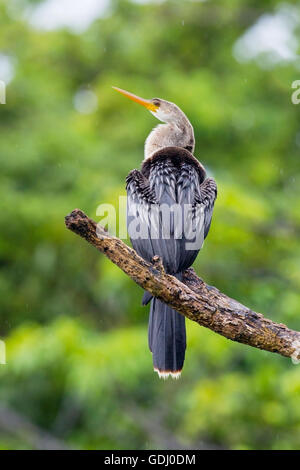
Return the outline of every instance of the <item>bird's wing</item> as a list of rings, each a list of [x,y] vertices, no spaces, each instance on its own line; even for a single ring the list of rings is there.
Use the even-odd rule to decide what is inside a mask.
[[[204,180],[200,186],[200,190],[195,199],[196,204],[202,204],[204,209],[204,240],[208,234],[210,228],[213,210],[215,201],[217,197],[217,187],[216,183],[214,179],[210,177]]]
[[[206,216],[205,211],[205,204],[200,200],[202,175],[200,176],[199,172],[195,166],[185,159],[181,159],[177,161],[171,158],[156,159],[152,162],[149,174],[149,179],[150,187],[155,194],[159,204],[160,212],[160,216],[159,220],[162,228],[159,239],[153,242],[154,252],[162,258],[166,270],[171,273],[178,273],[191,266],[203,244],[205,221]],[[167,209],[170,208],[169,214],[164,212],[163,207]]]
[[[149,179],[149,183],[151,190],[155,193],[157,200],[159,204],[163,204],[172,205],[177,202],[176,197],[176,183],[177,171],[176,167],[171,160],[158,160],[152,165],[150,172]]]
[[[152,163],[149,175],[149,184],[151,189],[155,194],[158,202],[159,218],[159,229],[158,238],[152,240],[153,249],[155,254],[161,257],[166,271],[173,274],[178,272],[181,255],[181,236],[177,233],[180,226],[180,221],[178,222],[176,186],[178,173],[178,169],[171,159],[157,159]]]
[[[150,262],[155,254],[153,247],[152,238],[158,238],[158,215],[156,218],[156,211],[152,209],[158,206],[158,202],[155,193],[150,187],[148,179],[138,170],[134,168],[128,175],[126,179],[127,201],[127,228],[133,247],[137,252],[141,256]]]
[[[167,272],[174,274],[182,271],[192,265],[209,231],[217,189],[215,181],[211,178],[203,179],[196,167],[185,160],[176,163],[169,158],[161,159],[157,157],[151,164],[147,177],[141,172],[137,170],[131,171],[127,178],[127,221],[128,231],[134,249],[146,260],[151,261],[154,255],[160,256]],[[171,208],[166,217],[164,210]]]
[[[198,173],[196,169],[191,165],[186,162],[183,162],[180,167],[180,170],[177,182],[177,199],[179,204],[194,204],[196,196],[199,194],[200,188],[200,183]]]
[[[194,166],[184,160],[180,166],[176,187],[178,204],[182,207],[182,212],[183,224],[182,228],[183,234],[181,241],[180,251],[181,255],[179,265],[181,271],[192,265],[198,253],[202,246],[204,239],[205,213],[205,207],[200,198],[201,190],[201,180],[198,171]]]

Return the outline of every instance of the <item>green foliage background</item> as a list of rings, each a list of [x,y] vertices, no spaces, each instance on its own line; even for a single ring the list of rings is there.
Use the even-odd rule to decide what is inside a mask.
[[[80,35],[63,29],[45,33],[31,28],[21,15],[25,0],[19,6],[19,14],[12,17],[8,1],[0,0],[0,51],[15,59],[15,75],[7,89],[7,105],[0,105],[0,194],[1,206],[0,229],[0,334],[7,346],[7,365],[0,366],[0,405],[13,410],[69,447],[87,449],[205,448],[209,447],[241,449],[298,449],[300,440],[300,370],[287,359],[231,342],[189,322],[186,362],[181,381],[160,381],[154,373],[147,345],[147,309],[140,306],[142,292],[131,280],[97,252],[64,228],[64,216],[77,206],[95,218],[97,205],[104,202],[116,204],[119,195],[125,195],[124,182],[129,170],[139,166],[143,156],[143,141],[156,122],[152,116],[111,90],[113,84],[147,97],[158,96],[175,102],[185,111],[195,128],[197,156],[218,182],[219,193],[210,234],[195,264],[196,271],[209,283],[274,320],[299,330],[300,242],[299,107],[291,104],[291,83],[300,77],[294,62],[279,62],[268,67],[268,57],[261,56],[257,59],[238,63],[233,54],[234,43],[263,15],[276,13],[281,4],[272,0],[222,1],[170,1],[140,5],[124,0],[112,0],[109,13]],[[35,440],[20,429],[7,430],[0,422],[0,448],[37,448]],[[80,114],[74,107],[74,95],[81,89],[91,89],[98,96],[98,107],[92,114]],[[299,9],[296,1],[284,5]]]

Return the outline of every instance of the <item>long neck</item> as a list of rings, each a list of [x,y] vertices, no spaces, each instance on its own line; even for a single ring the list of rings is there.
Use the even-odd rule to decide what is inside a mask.
[[[170,146],[175,146],[185,148],[193,153],[195,145],[194,131],[192,126],[184,114],[174,122],[170,122],[165,124],[161,124],[154,128],[147,138],[145,144],[144,159],[150,158],[152,154],[162,148]]]

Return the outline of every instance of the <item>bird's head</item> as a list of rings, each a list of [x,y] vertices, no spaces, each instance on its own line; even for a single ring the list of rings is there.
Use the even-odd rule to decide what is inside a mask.
[[[169,125],[170,126],[158,126],[147,138],[145,146],[145,158],[158,149],[168,146],[176,146],[181,147],[193,152],[195,143],[194,136],[193,127],[184,113],[176,104],[159,98],[145,99],[117,87],[112,87],[117,91],[132,100],[143,106],[147,109],[159,120]]]
[[[183,113],[177,105],[175,104],[159,98],[145,99],[117,87],[112,87],[117,91],[132,100],[145,107],[159,120],[166,123],[175,122],[181,118]]]

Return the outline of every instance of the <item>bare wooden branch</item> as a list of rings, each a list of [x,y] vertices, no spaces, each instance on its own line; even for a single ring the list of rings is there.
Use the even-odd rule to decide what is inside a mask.
[[[197,276],[192,268],[185,271],[182,283],[171,275],[166,274],[158,257],[154,257],[153,264],[149,263],[143,259],[132,249],[119,239],[110,235],[98,224],[88,217],[80,209],[76,209],[66,217],[65,221],[67,228],[79,235],[103,253],[115,264],[140,286],[191,320],[231,340],[246,344],[253,347],[276,353],[287,357],[291,357],[295,360],[300,360],[300,332],[289,329],[285,325],[276,323],[255,312],[222,293],[214,287],[209,286]]]

